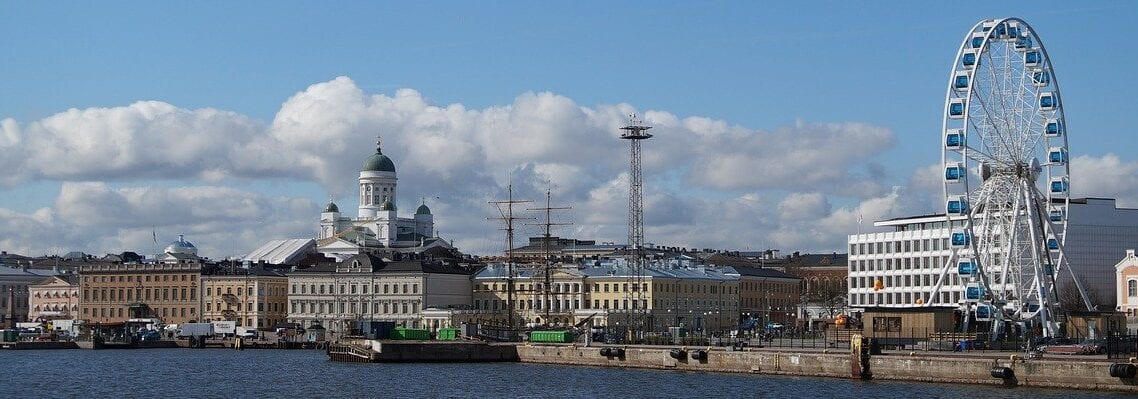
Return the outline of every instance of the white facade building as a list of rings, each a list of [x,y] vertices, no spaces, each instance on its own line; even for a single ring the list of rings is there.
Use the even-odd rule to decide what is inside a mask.
[[[376,152],[365,160],[359,174],[359,201],[358,216],[354,218],[342,215],[336,203],[329,202],[320,217],[320,232],[317,248],[318,252],[338,260],[343,260],[360,253],[371,252],[381,248],[414,248],[419,251],[435,246],[449,246],[446,242],[434,236],[433,215],[425,203],[418,207],[412,218],[402,218],[397,216],[396,199],[397,178],[394,164],[391,159],[382,153],[377,141]]]
[[[875,222],[873,226],[891,228],[892,231],[857,234],[848,236],[849,306],[854,309],[873,306],[894,307],[911,307],[930,302],[933,291],[951,254],[948,238],[952,228],[963,227],[963,219],[953,220],[951,227],[943,214],[899,218]],[[1115,309],[1115,269],[1118,255],[1138,241],[1138,209],[1117,208],[1114,199],[1087,198],[1071,200],[1064,249],[1070,265],[1100,310]],[[940,290],[936,302],[940,304],[962,303],[964,284],[955,272],[950,272]],[[1059,286],[1063,287],[1071,279],[1065,271],[1058,275]]]
[[[456,267],[438,262],[423,260],[391,260],[364,253],[333,264],[321,264],[311,268],[294,271],[288,275],[288,321],[307,327],[318,324],[335,333],[346,332],[351,321],[364,320],[392,321],[399,325],[414,328],[423,326],[422,310],[430,307],[441,308],[465,308],[470,306],[472,289],[469,273]]]

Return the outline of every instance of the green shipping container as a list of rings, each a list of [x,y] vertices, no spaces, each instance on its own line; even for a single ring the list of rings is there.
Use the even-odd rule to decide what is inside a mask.
[[[534,331],[530,333],[530,342],[557,343],[568,343],[574,341],[574,336],[572,332],[568,331]]]
[[[11,330],[3,330],[3,342],[14,342],[19,341],[19,330],[9,329]]]
[[[421,329],[396,328],[391,331],[391,339],[396,340],[430,340],[430,334],[429,330]]]
[[[438,330],[437,336],[437,340],[446,341],[452,341],[457,339],[458,335],[458,329],[454,328],[442,328]]]

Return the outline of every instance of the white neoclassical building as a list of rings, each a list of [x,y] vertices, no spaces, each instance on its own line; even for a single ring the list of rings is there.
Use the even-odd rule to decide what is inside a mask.
[[[320,324],[331,332],[345,332],[353,322],[366,320],[391,321],[401,326],[416,328],[424,326],[422,311],[427,308],[466,308],[470,306],[472,291],[470,273],[446,262],[420,259],[394,260],[368,253],[354,256],[335,263],[323,263],[310,268],[293,271],[288,276],[288,321],[307,327]]]
[[[389,157],[383,154],[377,140],[376,152],[365,159],[359,175],[359,205],[357,218],[345,216],[334,202],[329,202],[320,217],[320,232],[316,251],[339,260],[344,260],[358,254],[372,252],[383,248],[400,249],[417,252],[436,246],[450,246],[445,241],[435,237],[433,214],[424,202],[420,205],[412,217],[398,217],[396,204],[397,181],[395,165]]]

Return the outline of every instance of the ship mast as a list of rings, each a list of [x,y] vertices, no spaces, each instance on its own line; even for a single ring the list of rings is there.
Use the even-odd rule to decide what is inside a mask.
[[[551,226],[571,225],[573,223],[553,223],[551,220],[551,212],[555,210],[568,210],[572,207],[551,207],[551,190],[547,189],[545,207],[539,208],[531,208],[527,210],[544,212],[544,223],[538,224],[544,227],[543,234],[542,247],[544,259],[543,284],[543,288],[542,292],[544,307],[544,313],[543,324],[548,325],[550,318],[550,313],[552,306],[552,283]]]
[[[515,204],[526,203],[533,202],[530,200],[516,200],[513,198],[512,179],[508,186],[508,199],[491,201],[489,203],[495,206],[500,213],[500,217],[488,219],[495,220],[500,220],[505,222],[506,239],[507,271],[507,299],[506,303],[507,317],[507,324],[511,341],[515,338],[517,329],[515,323],[515,272],[514,265],[515,261],[514,254],[514,221],[521,219],[533,219],[514,216],[513,208]]]

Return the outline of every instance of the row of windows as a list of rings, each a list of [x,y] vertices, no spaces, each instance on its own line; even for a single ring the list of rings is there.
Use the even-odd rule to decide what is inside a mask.
[[[916,305],[918,297],[925,303],[929,303],[929,293],[872,293],[868,294],[852,294],[850,298],[851,306],[897,305]],[[959,291],[947,292],[943,291],[939,293],[940,297],[938,303],[945,304],[960,303],[962,295]]]
[[[145,282],[192,281],[194,276],[198,274],[162,274],[160,275],[151,275],[139,276],[139,282]],[[83,276],[83,282],[100,282],[104,283],[109,282],[134,282],[134,275],[118,276]]]
[[[269,286],[266,290],[266,286],[257,286],[257,296],[271,295],[285,295],[286,293],[283,287],[277,287]],[[248,286],[243,289],[242,287],[236,287],[236,296],[242,296],[247,293],[251,295],[254,290],[252,286]],[[226,286],[224,294],[234,294],[234,290],[232,286]],[[206,296],[212,296],[214,291],[212,287],[206,287]],[[217,294],[222,295],[222,287],[217,287]]]
[[[922,269],[938,269],[942,268],[944,264],[948,262],[948,256],[940,257],[925,257],[877,259],[850,261],[850,272],[903,270]],[[997,265],[1000,263],[997,255],[993,262]]]
[[[196,288],[193,287],[189,288],[164,288],[106,289],[84,289],[82,295],[82,301],[87,302],[122,302],[160,300],[167,301],[171,300],[178,301],[184,301],[193,300],[197,298]]]
[[[291,289],[291,293],[296,294],[335,294],[335,284],[292,284]],[[380,293],[381,289],[383,294],[395,293],[393,294],[406,293],[416,294],[419,293],[419,287],[417,283],[405,284],[375,284],[372,288],[372,292],[376,293]],[[339,284],[339,294],[369,294],[369,285],[365,284]]]
[[[881,280],[885,288],[894,287],[934,287],[940,278],[940,274],[921,274],[919,275],[887,276],[875,277],[850,277],[850,287],[855,289],[860,288],[874,288],[875,280]],[[961,284],[961,280],[958,274],[949,274],[947,279],[943,285],[955,286]],[[997,279],[992,281],[999,281]]]
[[[126,313],[123,307],[116,307],[112,308],[100,308],[96,309],[86,308],[81,309],[83,316],[106,318],[123,318]],[[152,308],[156,315],[163,318],[172,317],[194,317],[196,313],[196,308],[192,307],[171,308],[165,307],[159,307],[157,308]]]
[[[551,292],[577,293],[582,292],[635,292],[637,287],[636,283],[595,283],[591,284],[571,283],[554,283]],[[653,283],[652,287],[658,292],[717,294],[720,290],[718,285],[706,285],[671,283]],[[508,288],[506,283],[484,283],[477,286],[484,291],[504,291]],[[543,291],[543,283],[529,284],[522,283],[515,286],[518,291]],[[737,291],[734,286],[727,286],[722,289],[723,293],[736,293]],[[649,291],[649,283],[642,283],[641,287],[645,291]]]
[[[849,244],[849,256],[860,255],[903,253],[929,251],[938,251],[942,249],[949,249],[948,238],[944,238],[902,240],[896,241],[863,243]]]
[[[591,301],[587,300],[571,299],[549,301],[551,311],[556,311],[584,309],[612,309],[617,310],[640,309],[648,309],[648,299],[634,300],[625,299],[621,300],[595,299]],[[653,301],[656,309],[691,308],[695,307],[708,308],[715,306],[732,310],[736,305],[735,301],[693,300],[684,298],[682,306],[679,301],[662,299],[657,299]],[[474,300],[475,309],[482,310],[494,310],[505,309],[508,302],[504,300],[492,299]],[[544,310],[545,303],[542,299],[531,300],[516,300],[515,305],[518,310]]]
[[[369,308],[372,314],[411,314],[419,312],[419,301],[388,301],[352,303],[339,302],[335,303],[325,301],[291,301],[291,314],[319,313],[331,313],[338,308],[338,313],[347,313],[351,314],[368,313]]]
[[[266,303],[268,304],[268,312],[284,312],[284,303],[271,302],[258,302],[256,307],[258,312],[266,311]],[[208,302],[205,304],[207,312],[211,312],[215,308],[219,311],[223,310],[223,303],[219,302]],[[228,310],[243,311],[242,303],[237,302],[232,310],[228,308],[224,310]],[[248,302],[244,307],[244,309],[253,309],[253,302]]]

